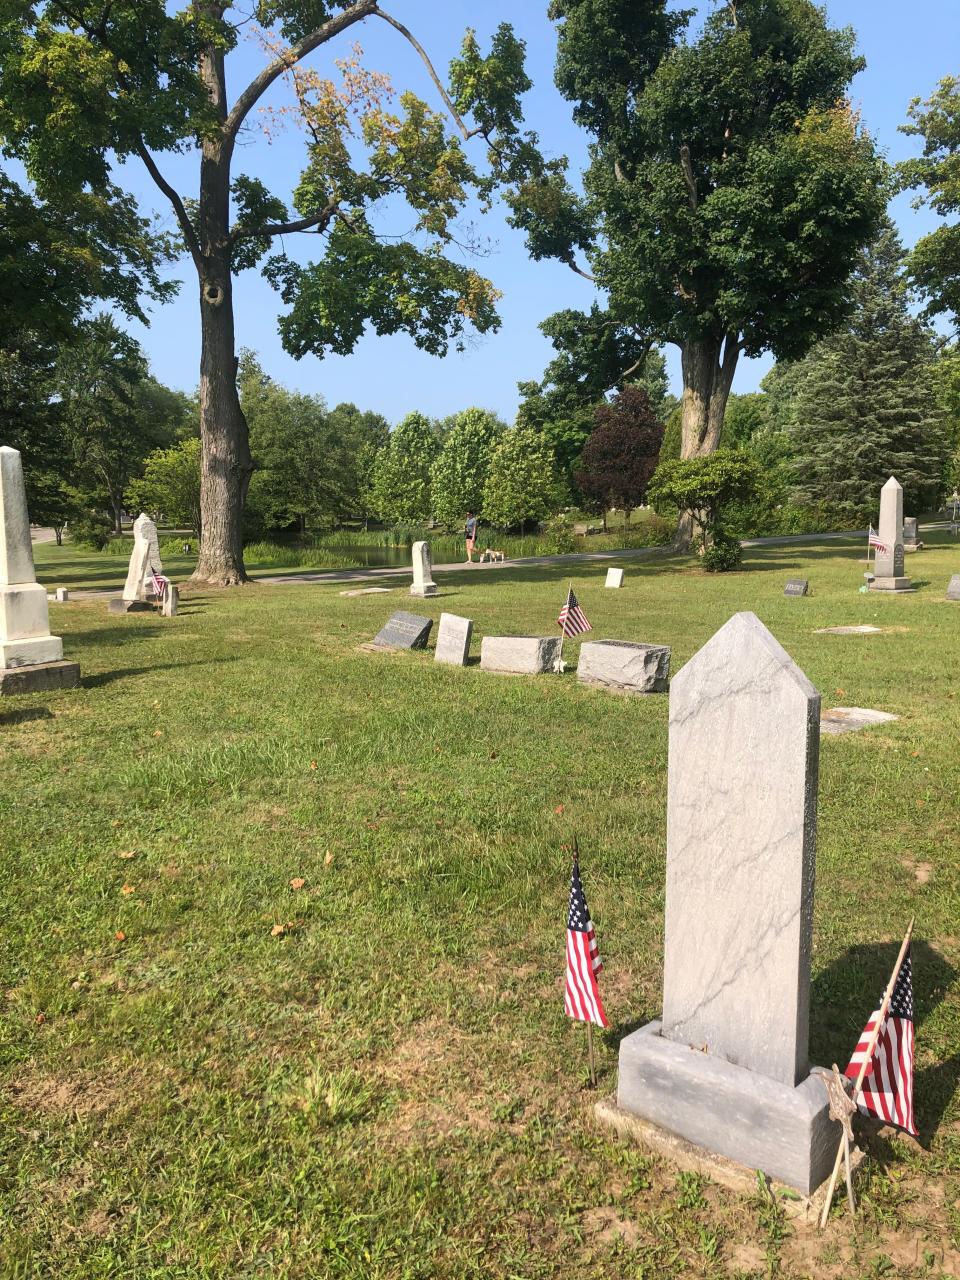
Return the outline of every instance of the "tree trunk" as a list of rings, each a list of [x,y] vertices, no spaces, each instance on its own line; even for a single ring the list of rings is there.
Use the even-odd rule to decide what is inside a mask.
[[[740,344],[736,335],[728,334],[720,337],[705,337],[695,342],[688,342],[681,347],[681,361],[683,381],[681,458],[706,456],[716,451],[720,443],[725,412],[740,351]],[[673,546],[675,550],[689,551],[698,530],[691,515],[685,512],[680,519]]]
[[[202,260],[200,265],[201,355],[200,380],[201,472],[201,545],[193,581],[218,586],[237,585],[247,581],[242,555],[242,516],[252,465],[246,421],[241,409],[236,382],[236,359],[229,235],[229,200],[231,145],[212,133],[202,143],[198,216]],[[202,75],[212,101],[223,120],[226,116],[226,97],[222,51],[210,47],[202,57]]]
[[[114,534],[118,536],[122,535],[122,500],[115,498],[111,494],[111,505],[114,524]]]

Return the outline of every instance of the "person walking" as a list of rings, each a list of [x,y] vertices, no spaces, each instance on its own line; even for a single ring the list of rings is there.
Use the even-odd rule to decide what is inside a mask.
[[[472,563],[473,554],[476,537],[478,521],[472,513],[468,511],[465,526],[465,537],[467,556],[467,562]]]

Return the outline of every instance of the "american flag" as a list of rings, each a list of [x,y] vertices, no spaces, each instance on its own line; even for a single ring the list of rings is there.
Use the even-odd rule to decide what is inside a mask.
[[[591,630],[592,627],[582,609],[571,587],[568,591],[568,597],[559,615],[557,622],[565,636],[571,638]]]
[[[597,976],[602,968],[595,932],[584,896],[577,859],[575,857],[572,870],[566,940],[566,965],[564,1011],[572,1018],[605,1027],[609,1025],[602,1003],[597,983]]]
[[[914,1008],[913,1004],[911,952],[908,948],[896,980],[887,1012],[862,1084],[858,1102],[861,1110],[917,1136],[913,1111]],[[871,1016],[844,1074],[856,1081],[880,1013],[878,1008]]]
[[[868,541],[868,545],[878,551],[884,554],[888,553],[888,548],[886,544],[881,541],[878,534],[871,525],[869,528]]]
[[[153,594],[157,597],[162,597],[169,580],[166,576],[157,574],[155,570],[151,568],[151,574]]]

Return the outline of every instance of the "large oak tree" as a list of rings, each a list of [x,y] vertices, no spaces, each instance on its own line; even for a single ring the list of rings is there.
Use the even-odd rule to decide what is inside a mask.
[[[445,85],[415,35],[373,0],[251,0],[245,5],[219,0],[193,0],[177,13],[158,0],[0,0],[0,132],[5,150],[22,161],[38,193],[110,193],[120,162],[138,158],[174,210],[184,251],[195,269],[202,341],[200,370],[203,536],[197,579],[226,585],[243,581],[242,510],[253,464],[237,388],[233,304],[233,275],[260,263],[279,237],[306,232],[321,237],[322,254],[308,266],[276,252],[263,267],[288,308],[280,323],[284,346],[295,355],[350,352],[368,323],[380,334],[407,332],[422,348],[440,355],[472,325],[482,332],[496,327],[495,290],[478,272],[444,252],[454,237],[454,220],[472,192],[487,200],[498,180],[517,180],[532,140],[518,137],[518,97],[527,88],[522,47],[506,26],[499,29],[485,58],[469,32]],[[252,114],[281,76],[287,78],[306,139],[306,164],[292,195],[292,210],[256,176],[233,171],[238,141],[252,139]],[[372,20],[388,24],[420,53],[436,91],[438,112],[409,91],[396,100],[387,77],[363,68],[345,40]],[[267,54],[261,71],[231,95],[227,71],[240,37],[256,29]],[[192,152],[198,159],[195,189],[178,192],[163,173],[162,152]],[[312,70],[308,55],[337,39],[344,48],[336,81]],[[378,236],[376,205],[397,216],[400,236]],[[484,170],[475,169],[464,144],[477,138]]]
[[[872,238],[883,206],[883,166],[845,96],[852,77],[862,66],[851,31],[829,28],[824,10],[807,0],[725,0],[710,13],[696,38],[685,36],[693,11],[668,11],[666,0],[553,0],[549,13],[559,23],[556,84],[573,105],[573,118],[593,135],[591,160],[578,195],[559,166],[532,173],[516,192],[513,220],[526,231],[532,256],[558,258],[606,289],[611,323],[639,340],[674,344],[680,348],[683,377],[682,456],[691,457],[715,451],[738,358],[771,350],[779,357],[799,357],[813,340],[836,325],[848,306],[845,285],[858,251]]]

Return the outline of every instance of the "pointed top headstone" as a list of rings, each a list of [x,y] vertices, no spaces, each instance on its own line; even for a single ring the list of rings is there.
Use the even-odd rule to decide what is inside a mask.
[[[747,612],[735,614],[672,679],[670,701],[663,1035],[793,1087],[807,1070],[810,954],[811,948],[820,700],[817,690],[755,615]]]
[[[4,445],[0,450],[0,585],[30,584],[36,582],[33,558],[29,519],[20,452]]]
[[[911,586],[910,580],[904,576],[903,517],[903,488],[892,475],[881,489],[878,536],[883,548],[877,548],[874,561],[874,581],[870,586],[875,590],[908,590]]]

